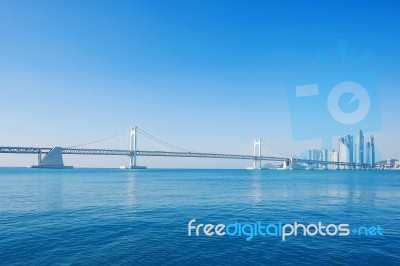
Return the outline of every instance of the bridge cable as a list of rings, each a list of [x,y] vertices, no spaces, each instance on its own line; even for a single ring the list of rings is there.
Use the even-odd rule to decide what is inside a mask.
[[[192,151],[173,145],[168,143],[162,140],[155,137],[150,134],[139,128],[136,129],[144,136],[160,144],[168,147],[173,149],[187,152],[191,152]]]
[[[104,141],[115,137],[123,134],[131,130],[129,129],[128,129],[114,135],[101,139],[94,141],[81,144],[67,147],[65,148],[74,148],[88,145]]]
[[[266,146],[266,148],[271,150],[282,157],[286,158],[290,158],[289,157],[279,152],[267,144],[265,142],[261,141],[262,145],[264,145],[265,148]],[[270,156],[273,157],[275,156]]]

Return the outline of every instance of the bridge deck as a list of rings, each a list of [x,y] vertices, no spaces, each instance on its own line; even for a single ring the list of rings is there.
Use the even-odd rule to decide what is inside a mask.
[[[212,153],[186,152],[153,151],[141,151],[140,150],[136,151],[136,156],[157,157],[181,157],[198,158],[231,159],[256,160],[283,162],[290,160],[290,158],[246,155],[236,154]],[[129,150],[98,149],[90,149],[68,148],[62,148],[62,154],[73,155],[98,155],[121,156],[132,156],[133,152]],[[28,147],[0,147],[0,153],[27,154],[36,154],[49,152],[52,148]],[[293,161],[299,163],[313,164],[330,165],[337,165],[359,167],[363,165],[356,163],[325,161],[321,161],[302,159],[292,158]]]
[[[187,152],[180,152],[158,151],[141,151],[140,150],[136,151],[136,156],[159,157],[181,157],[204,158],[234,159],[256,160],[285,161],[289,158],[276,157],[272,157],[262,156],[261,157],[250,155],[231,154],[217,153],[209,153]],[[131,156],[132,152],[129,150],[98,149],[88,149],[66,148],[62,148],[62,153],[70,155],[108,155],[127,156]],[[0,147],[0,153],[8,153],[31,154],[46,153],[53,148],[27,147]]]

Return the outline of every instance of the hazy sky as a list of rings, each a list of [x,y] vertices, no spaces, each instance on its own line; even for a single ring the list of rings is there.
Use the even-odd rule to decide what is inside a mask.
[[[333,138],[345,132],[355,133],[355,128],[364,129],[367,136],[373,133],[382,158],[400,158],[398,147],[400,99],[399,92],[400,35],[400,2],[391,1],[180,1],[0,1],[0,146],[65,146],[87,142],[112,135],[135,125],[168,142],[195,151],[230,152],[250,152],[252,138],[259,137],[284,154],[298,154],[310,148],[320,148],[322,138],[327,138],[325,127],[326,99],[316,98],[308,106],[315,104],[315,109],[305,110],[290,100],[292,85],[313,83],[333,85],[326,81],[333,77],[338,81],[342,78],[361,82],[370,93],[373,104],[379,101],[379,107],[373,110],[374,119],[347,128],[338,125],[339,132],[331,132]],[[141,158],[139,163],[154,167],[245,167],[251,162],[217,160]],[[77,166],[117,167],[127,162],[126,158],[67,156],[64,162]],[[35,156],[23,155],[0,155],[0,165],[25,165],[35,163]],[[301,135],[295,128],[299,126],[318,133],[311,139],[297,138]],[[346,59],[344,63],[339,44],[347,39]],[[332,60],[334,67],[319,60],[317,54],[323,54]],[[353,65],[367,50],[371,56],[359,64]]]

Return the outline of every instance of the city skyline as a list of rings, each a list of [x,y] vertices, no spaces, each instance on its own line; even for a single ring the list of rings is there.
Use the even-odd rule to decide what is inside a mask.
[[[376,154],[375,149],[375,139],[373,135],[370,136],[365,143],[364,140],[364,135],[362,130],[360,130],[358,135],[355,139],[353,135],[348,134],[337,139],[338,143],[336,148],[332,144],[333,148],[329,152],[327,148],[323,149],[312,149],[308,150],[308,160],[326,161],[345,162],[364,165],[368,167],[374,168],[377,162]],[[398,158],[389,158],[392,159],[398,160]],[[377,158],[379,159],[383,160],[383,158]],[[321,165],[317,166],[321,168]]]

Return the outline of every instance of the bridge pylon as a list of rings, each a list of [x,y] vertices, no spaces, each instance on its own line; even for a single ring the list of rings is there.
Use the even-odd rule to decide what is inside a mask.
[[[259,137],[258,139],[254,139],[253,146],[253,154],[254,158],[253,167],[248,168],[246,169],[258,170],[262,169],[262,164],[261,155],[262,157],[261,150],[261,140]],[[258,167],[257,165],[258,163]]]
[[[132,127],[130,131],[130,153],[129,158],[130,156],[130,162],[129,166],[122,166],[119,168],[124,169],[145,169],[148,167],[144,166],[138,166],[137,163],[137,130],[138,130],[137,126],[133,127]]]

